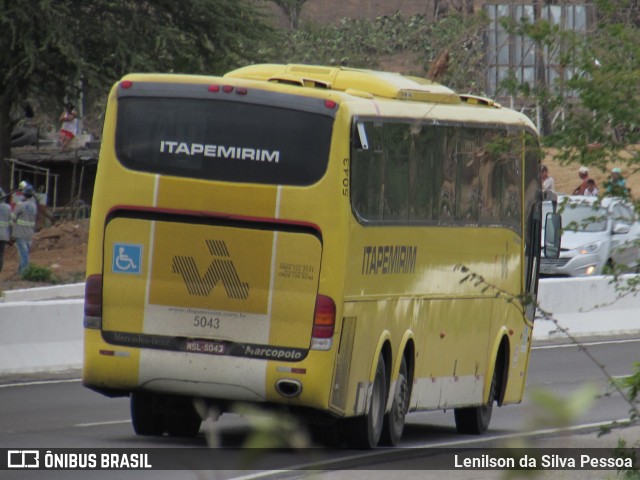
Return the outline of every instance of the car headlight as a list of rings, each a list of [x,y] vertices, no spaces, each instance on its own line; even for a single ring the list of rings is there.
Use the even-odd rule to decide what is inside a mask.
[[[580,247],[574,250],[579,254],[589,254],[596,253],[600,248],[602,244],[602,242],[598,241],[600,242],[594,242]]]

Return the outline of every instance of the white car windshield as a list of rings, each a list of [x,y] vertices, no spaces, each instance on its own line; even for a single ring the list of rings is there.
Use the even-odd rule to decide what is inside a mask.
[[[607,213],[605,209],[596,207],[588,204],[568,204],[563,208],[559,208],[562,218],[563,229],[567,231],[588,232],[598,232],[605,231],[607,227]]]

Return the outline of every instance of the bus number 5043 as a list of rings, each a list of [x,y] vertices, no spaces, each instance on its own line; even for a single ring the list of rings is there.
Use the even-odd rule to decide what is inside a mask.
[[[347,158],[343,159],[343,167],[344,176],[342,181],[343,191],[343,196],[348,197],[349,195],[349,160],[350,159]]]
[[[197,327],[215,329],[219,329],[220,325],[220,319],[216,317],[194,316],[193,326]]]

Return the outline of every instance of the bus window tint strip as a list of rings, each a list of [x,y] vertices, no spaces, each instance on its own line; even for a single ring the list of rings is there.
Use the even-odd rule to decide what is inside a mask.
[[[351,189],[352,207],[359,220],[366,224],[433,224],[501,225],[520,231],[521,202],[519,193],[522,177],[520,164],[523,153],[523,132],[512,129],[463,125],[436,125],[427,123],[394,121],[361,121],[369,142],[368,149],[359,148],[359,142],[352,142]],[[361,135],[354,127],[353,135]]]

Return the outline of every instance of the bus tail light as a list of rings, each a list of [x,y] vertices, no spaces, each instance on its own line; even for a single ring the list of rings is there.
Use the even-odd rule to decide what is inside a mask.
[[[316,301],[314,316],[314,322],[312,332],[311,350],[328,350],[331,348],[335,326],[336,310],[335,302],[330,297],[322,295],[318,295]]]
[[[208,91],[214,93],[220,92],[221,91],[225,93],[229,93],[234,92],[239,95],[248,95],[248,89],[244,87],[235,87],[231,85],[225,85],[221,86],[216,84],[208,85]]]
[[[101,329],[102,319],[102,288],[103,278],[101,274],[95,274],[88,277],[85,284],[84,320],[84,327],[92,329]]]

